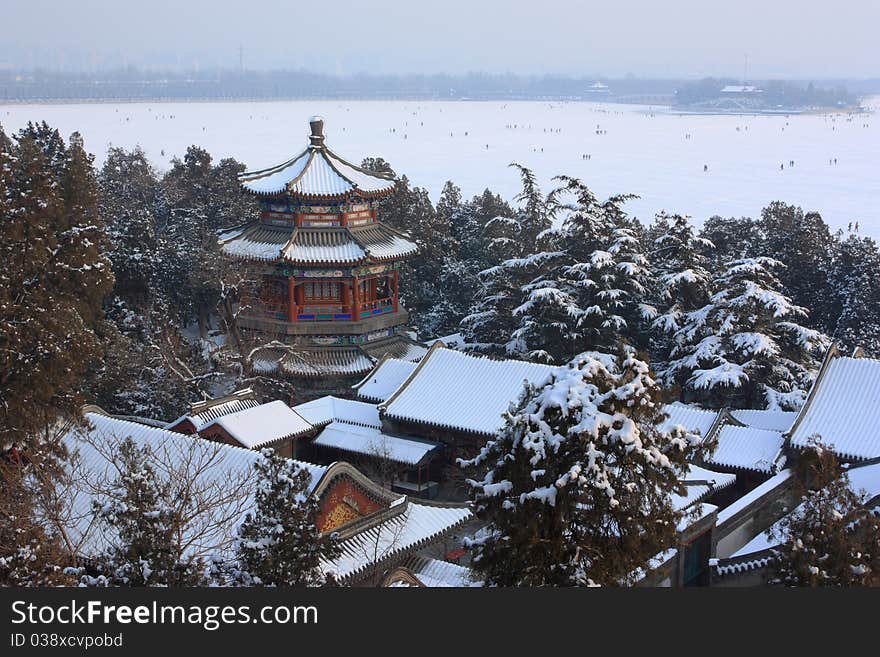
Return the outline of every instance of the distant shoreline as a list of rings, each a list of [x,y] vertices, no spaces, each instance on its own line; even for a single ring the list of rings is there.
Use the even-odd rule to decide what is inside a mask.
[[[861,104],[857,107],[840,108],[836,107],[819,108],[728,111],[719,110],[678,108],[668,102],[630,101],[616,100],[612,97],[601,98],[563,97],[517,97],[495,98],[464,97],[452,98],[414,96],[410,97],[344,97],[315,95],[311,96],[283,97],[273,98],[261,97],[235,98],[194,97],[106,98],[89,99],[73,98],[37,99],[0,99],[0,107],[28,105],[48,106],[57,105],[97,105],[158,103],[167,104],[256,103],[319,102],[473,102],[481,103],[496,102],[554,102],[648,106],[667,114],[687,116],[756,116],[846,114],[871,114],[874,110]],[[875,96],[871,95],[861,99],[860,102]]]

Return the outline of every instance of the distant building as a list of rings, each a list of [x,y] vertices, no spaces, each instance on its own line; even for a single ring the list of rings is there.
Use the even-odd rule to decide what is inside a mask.
[[[606,85],[599,81],[596,81],[587,89],[587,93],[591,95],[607,95],[611,93],[610,88]]]
[[[726,94],[748,95],[764,93],[762,92],[764,91],[756,86],[748,85],[726,85],[721,89],[721,93]]]

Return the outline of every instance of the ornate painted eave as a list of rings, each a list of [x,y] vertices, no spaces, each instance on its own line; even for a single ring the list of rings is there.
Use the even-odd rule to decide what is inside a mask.
[[[346,160],[329,149],[325,144],[323,130],[323,119],[313,116],[310,121],[311,133],[309,146],[293,158],[276,166],[239,174],[239,180],[243,187],[250,192],[262,196],[278,196],[286,194],[300,199],[321,202],[338,202],[354,197],[373,199],[385,197],[394,191],[396,182],[391,174],[369,171]]]

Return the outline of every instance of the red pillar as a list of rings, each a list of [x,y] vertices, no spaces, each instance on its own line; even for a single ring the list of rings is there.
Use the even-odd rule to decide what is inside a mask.
[[[295,279],[292,277],[288,277],[288,321],[293,322],[297,321],[297,315],[298,313],[295,295]]]
[[[360,310],[359,287],[359,281],[357,276],[355,275],[352,282],[352,298],[353,302],[352,311],[352,318],[356,321],[360,319]]]
[[[393,270],[393,308],[394,312],[398,312],[399,302],[399,281],[398,270]]]
[[[342,289],[342,304],[344,308],[348,308],[349,312],[351,313],[352,298],[351,289],[350,285],[351,285],[350,281],[345,280],[341,283]]]

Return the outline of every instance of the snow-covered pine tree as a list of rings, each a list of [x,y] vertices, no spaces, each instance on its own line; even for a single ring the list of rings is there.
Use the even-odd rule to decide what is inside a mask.
[[[515,164],[521,175],[524,190],[516,197],[522,204],[513,217],[500,213],[486,220],[482,230],[483,256],[497,263],[479,272],[481,286],[468,315],[461,322],[460,327],[467,351],[499,357],[513,357],[547,362],[571,354],[567,326],[571,320],[564,310],[566,291],[559,288],[554,274],[563,263],[564,254],[557,248],[558,234],[548,229],[554,210],[550,206],[551,198],[542,196],[532,171]],[[487,218],[485,208],[509,214],[509,210],[487,191],[481,197],[475,198],[471,205],[481,207],[482,217]]]
[[[806,310],[793,304],[780,290],[781,286],[773,271],[783,264],[770,258],[759,257],[732,261],[713,282],[714,293],[706,306],[689,313],[683,327],[674,336],[675,344],[667,371],[667,378],[682,386],[682,400],[697,402],[708,407],[759,408],[795,410],[800,408],[812,383],[821,353],[829,343],[828,337],[818,331],[806,328],[797,322],[806,316]]]
[[[283,457],[270,449],[262,449],[260,458],[255,464],[257,477],[254,512],[247,514],[239,530],[236,559],[231,569],[234,583],[245,586],[318,586],[330,583],[321,568],[321,561],[335,557],[339,553],[332,536],[322,536],[316,526],[317,502],[309,495],[311,474],[294,461]]]
[[[880,252],[872,238],[851,236],[840,244],[837,255],[830,267],[829,282],[840,311],[835,322],[832,336],[841,346],[850,351],[860,346],[868,357],[880,358],[880,287],[877,282],[880,278]]]
[[[760,254],[783,262],[786,266],[779,273],[782,291],[791,298],[793,303],[809,310],[809,326],[827,332],[834,331],[836,317],[834,300],[829,282],[828,267],[834,257],[836,242],[822,216],[815,212],[804,213],[800,207],[776,201],[763,208],[757,226],[761,240],[755,247]]]
[[[466,351],[497,357],[519,357],[525,354],[525,346],[515,343],[513,336],[519,325],[519,319],[513,312],[522,302],[522,286],[526,283],[527,271],[521,266],[516,266],[520,259],[512,259],[480,272],[480,286],[478,295],[468,315],[463,318],[459,326]]]
[[[129,151],[111,146],[98,178],[100,195],[100,212],[106,223],[110,249],[108,254],[116,278],[114,293],[130,302],[145,303],[155,296],[156,277],[162,267],[154,212],[158,191],[158,179],[144,152],[139,148]]]
[[[621,344],[637,347],[648,347],[647,321],[652,318],[655,310],[647,301],[648,263],[635,232],[636,224],[628,218],[622,206],[632,195],[614,196],[600,203],[590,189],[579,179],[560,176],[563,186],[556,194],[564,190],[574,195],[575,201],[564,206],[569,212],[562,224],[563,242],[567,258],[560,276],[566,283],[560,286],[571,290],[574,303],[572,311],[577,337],[576,348],[566,356],[586,350],[615,353]]]
[[[673,345],[672,337],[681,329],[686,317],[692,312],[703,307],[709,302],[711,277],[705,252],[714,248],[707,238],[697,237],[688,217],[680,214],[670,215],[658,213],[654,226],[657,235],[650,254],[651,286],[657,315],[652,321],[652,351],[655,368],[668,362]]]
[[[709,240],[715,247],[708,255],[709,259],[708,269],[714,274],[722,270],[729,261],[763,255],[756,249],[760,243],[760,233],[754,220],[747,217],[733,218],[725,218],[715,215],[706,220],[699,233],[699,237]]]
[[[626,585],[636,579],[638,570],[646,568],[651,558],[673,544],[681,514],[673,507],[672,494],[681,492],[679,480],[689,459],[703,449],[699,437],[678,427],[671,431],[657,429],[663,418],[659,388],[650,375],[648,365],[630,354],[617,357],[587,352],[574,360],[542,388],[527,387],[521,399],[507,414],[505,425],[473,460],[459,462],[475,475],[469,482],[473,489],[476,515],[488,525],[474,541],[472,568],[491,585],[514,586]]]
[[[522,203],[515,217],[518,223],[525,249],[545,231],[551,228],[554,216],[558,209],[554,201],[555,196],[552,192],[548,197],[543,195],[533,171],[517,163],[509,164],[520,172],[522,186],[522,190],[517,196],[515,200]],[[505,214],[497,213],[493,216],[508,216]]]
[[[561,273],[567,269],[568,258],[564,252],[546,251],[522,258],[508,261],[504,265],[521,269],[528,279],[519,288],[522,303],[513,310],[514,317],[518,318],[518,326],[512,333],[508,348],[510,354],[530,361],[548,363],[564,363],[578,350],[581,334],[577,329],[577,322],[582,313],[575,295],[575,289]]]
[[[770,531],[771,536],[782,542],[774,551],[770,566],[769,583],[802,587],[839,586],[880,586],[880,519],[866,507],[867,497],[864,492],[854,491],[847,472],[841,468],[833,452],[818,441],[805,449],[798,462],[801,504],[782,520],[777,530]]]
[[[202,584],[205,567],[201,560],[185,555],[177,539],[184,520],[171,502],[175,492],[170,481],[162,477],[155,469],[150,447],[138,447],[130,437],[119,443],[115,460],[119,473],[104,501],[93,501],[95,518],[103,527],[109,546],[93,559],[94,576],[89,574],[81,576],[81,583],[90,586],[192,586]]]

